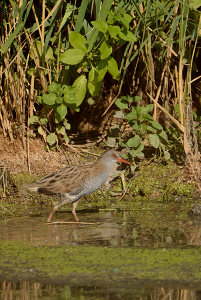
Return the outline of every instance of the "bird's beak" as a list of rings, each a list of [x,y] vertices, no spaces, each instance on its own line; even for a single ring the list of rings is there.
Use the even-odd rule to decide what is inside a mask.
[[[126,160],[121,157],[118,157],[118,160],[116,161],[121,162],[131,165],[132,165],[132,163]]]

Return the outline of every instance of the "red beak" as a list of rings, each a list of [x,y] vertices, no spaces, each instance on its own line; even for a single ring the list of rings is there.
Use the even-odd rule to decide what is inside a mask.
[[[131,165],[132,165],[132,163],[126,160],[121,157],[118,157],[118,160],[116,161],[121,162]]]

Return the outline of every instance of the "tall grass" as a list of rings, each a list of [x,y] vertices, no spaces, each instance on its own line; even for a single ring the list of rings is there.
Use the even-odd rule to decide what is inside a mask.
[[[69,46],[69,32],[76,30],[86,37],[89,45],[89,50],[96,55],[94,49],[98,49],[101,41],[99,31],[93,29],[90,22],[94,20],[98,20],[104,23],[109,22],[111,10],[116,15],[123,10],[132,17],[129,28],[137,36],[137,41],[118,42],[115,46],[112,43],[113,51],[112,55],[117,59],[121,75],[119,80],[111,80],[107,93],[115,87],[114,97],[105,108],[105,115],[113,104],[118,96],[123,94],[136,95],[141,95],[145,104],[153,101],[154,105],[153,117],[169,129],[169,135],[173,134],[176,127],[181,134],[177,133],[178,140],[182,140],[185,154],[188,160],[190,154],[198,161],[198,151],[197,134],[194,128],[192,82],[195,76],[200,83],[200,70],[194,70],[200,56],[200,16],[199,3],[192,3],[187,0],[181,1],[168,1],[151,0],[123,2],[115,1],[95,1],[82,0],[80,7],[76,7],[77,1],[71,4],[61,1],[43,1],[41,6],[37,5],[33,0],[16,2],[10,1],[8,6],[6,1],[1,1],[0,8],[1,27],[0,48],[1,63],[0,70],[0,121],[3,135],[14,142],[14,137],[18,134],[25,138],[28,125],[28,119],[37,113],[36,96],[47,91],[47,87],[52,81],[63,82],[71,75],[73,67],[62,64],[59,57]],[[83,71],[83,66],[79,69]]]

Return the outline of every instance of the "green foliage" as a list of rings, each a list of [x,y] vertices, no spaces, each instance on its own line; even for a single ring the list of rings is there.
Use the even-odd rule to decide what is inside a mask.
[[[153,152],[158,151],[166,160],[171,158],[168,150],[169,146],[169,142],[168,137],[162,126],[158,122],[154,120],[151,114],[154,105],[150,104],[144,106],[140,106],[136,104],[142,99],[138,96],[135,97],[125,96],[122,97],[117,99],[115,103],[116,105],[121,111],[118,111],[115,116],[127,120],[130,127],[130,131],[125,134],[121,135],[121,139],[117,135],[116,139],[121,147],[127,147],[128,151],[132,158],[139,157],[144,157],[146,152],[150,148]],[[123,114],[118,113],[123,111]]]
[[[42,95],[38,97],[38,102],[43,105],[43,109],[39,117],[33,115],[29,120],[29,125],[38,124],[38,133],[44,137],[49,145],[52,146],[58,143],[58,137],[63,140],[67,142],[69,141],[66,131],[70,129],[70,125],[67,121],[66,117],[67,115],[68,109],[74,110],[78,110],[80,105],[85,97],[86,89],[86,78],[82,75],[76,79],[73,86],[69,86],[65,85],[62,86],[58,83],[54,82],[50,84],[47,88],[47,93]],[[55,125],[55,131],[50,133],[46,134],[47,131],[48,117],[53,110],[54,115]],[[46,117],[43,117],[45,113]]]
[[[199,65],[200,53],[200,18],[200,0],[168,1],[115,1],[111,0],[93,1],[84,0],[67,3],[70,1],[52,1],[42,2],[41,6],[37,2],[24,0],[22,5],[14,1],[9,2],[3,1],[1,7],[1,16],[2,32],[0,52],[2,67],[0,74],[2,88],[0,94],[2,101],[0,112],[3,118],[1,122],[4,133],[10,134],[13,122],[23,124],[28,120],[27,113],[36,114],[29,119],[29,125],[35,128],[48,144],[53,147],[62,140],[68,141],[67,132],[70,128],[68,121],[68,111],[79,111],[81,105],[86,98],[89,105],[98,106],[103,88],[105,94],[115,91],[116,95],[130,94],[134,95],[142,91],[144,104],[140,106],[136,103],[142,100],[138,96],[117,98],[116,104],[120,110],[116,113],[130,124],[130,133],[126,133],[118,141],[123,147],[127,147],[133,157],[142,157],[148,148],[168,159],[170,155],[169,149],[171,140],[171,151],[177,149],[182,139],[181,132],[174,126],[168,128],[165,132],[160,124],[152,119],[153,106],[149,101],[146,91],[150,93],[152,97],[159,96],[158,100],[187,132],[193,132],[187,127],[195,121],[199,123],[200,114],[192,118],[193,113],[186,110],[192,100],[191,84],[196,84],[200,87]],[[110,130],[107,143],[115,147],[117,141],[114,132],[121,132],[118,126]],[[33,108],[30,104],[28,95],[37,100],[38,104]],[[199,141],[200,131],[197,125],[196,132]]]

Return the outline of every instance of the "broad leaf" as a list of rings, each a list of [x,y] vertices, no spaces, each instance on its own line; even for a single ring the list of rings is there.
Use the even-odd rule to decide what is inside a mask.
[[[70,86],[66,86],[63,91],[64,93],[64,100],[66,104],[76,104],[78,102],[77,95],[77,88],[75,87]]]
[[[78,49],[70,49],[68,50],[63,53],[61,53],[60,57],[60,61],[65,64],[74,65],[78,64],[83,60],[84,56],[84,54],[82,50]]]
[[[47,91],[50,93],[55,93],[56,95],[59,84],[55,82],[52,82],[51,84],[47,86]]]
[[[158,130],[163,130],[163,127],[160,125],[161,124],[156,121],[152,121],[151,124],[152,127]]]
[[[115,39],[116,37],[117,39],[117,36],[120,32],[121,30],[119,26],[109,25],[108,28],[109,33],[111,37]]]
[[[42,98],[43,98],[43,103],[47,105],[50,105],[51,106],[55,104],[57,96],[56,95],[56,94],[51,93],[49,94],[44,94]]]
[[[125,120],[126,118],[129,122],[137,119],[137,115],[136,111],[132,111],[134,112],[131,112],[125,115]]]
[[[91,95],[94,96],[98,95],[100,91],[102,85],[102,81],[99,81],[99,74],[97,70],[93,67],[92,68],[89,73],[88,82],[88,88]]]
[[[104,40],[99,49],[99,51],[100,49],[101,59],[105,59],[111,55],[112,51],[112,47],[105,41]]]
[[[159,141],[160,143],[159,138],[157,134],[148,134],[148,138],[151,146],[152,146],[157,149],[159,146]]]
[[[44,137],[45,138],[46,137],[46,133],[45,132],[41,126],[39,126],[38,129],[38,133]]]
[[[71,128],[70,122],[69,124],[66,119],[64,120],[63,121],[63,125],[65,126],[66,130],[70,130]]]
[[[116,60],[112,57],[108,60],[108,70],[114,79],[119,79],[120,75],[120,74]]]
[[[76,105],[79,106],[81,104],[85,97],[87,88],[87,80],[85,76],[86,75],[82,75],[80,76],[74,81],[73,86],[74,87],[78,88],[77,89],[76,93],[77,99]]]
[[[57,128],[56,129],[57,133],[62,135],[65,136],[66,135],[66,131],[65,127],[59,124]]]
[[[63,97],[57,97],[56,99],[56,103],[59,104],[63,103]]]
[[[119,36],[122,40],[127,41],[133,42],[137,41],[137,38],[136,37],[132,32],[128,31],[126,32],[121,32],[120,31]]]
[[[104,22],[100,21],[92,21],[91,24],[100,31],[104,33],[106,33],[108,29],[108,24]]]
[[[139,129],[141,133],[141,134],[145,134],[145,133],[147,130],[147,125],[144,123],[143,123],[139,125]],[[132,126],[132,128],[133,128],[133,127]]]
[[[137,148],[141,143],[142,139],[139,135],[135,135],[135,136],[129,139],[126,144],[128,145],[126,146],[133,148]]]
[[[166,133],[166,132],[163,131],[159,133],[158,136],[163,139],[163,140],[168,141],[168,137]]]
[[[100,81],[102,81],[106,73],[108,68],[107,63],[107,59],[104,59],[100,60],[100,61],[97,67],[96,68],[97,73],[98,71],[98,76],[97,80]]]
[[[43,125],[47,125],[48,121],[48,119],[43,117],[41,118],[40,119],[40,124]]]
[[[31,116],[28,121],[28,124],[31,125],[37,123],[38,123],[38,117],[36,116]]]
[[[47,142],[50,146],[51,145],[55,144],[58,140],[58,139],[55,133],[50,133],[47,137]]]
[[[65,117],[67,113],[67,106],[64,104],[60,104],[60,105],[56,107],[56,111],[55,115],[56,119],[57,122],[61,122]]]
[[[128,102],[122,99],[123,98],[118,98],[115,102],[116,106],[121,109],[127,109],[128,107]]]
[[[85,55],[87,52],[87,43],[88,45],[87,41],[84,36],[83,36],[79,33],[76,31],[71,31],[69,34],[69,38],[70,44],[74,47],[72,48],[80,49]]]

